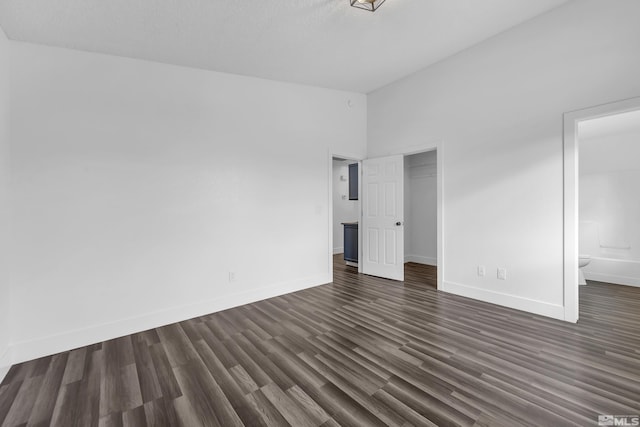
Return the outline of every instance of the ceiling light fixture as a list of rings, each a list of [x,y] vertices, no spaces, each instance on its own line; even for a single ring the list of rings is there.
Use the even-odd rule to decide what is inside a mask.
[[[377,10],[386,0],[350,0],[351,7],[354,7],[373,12]]]

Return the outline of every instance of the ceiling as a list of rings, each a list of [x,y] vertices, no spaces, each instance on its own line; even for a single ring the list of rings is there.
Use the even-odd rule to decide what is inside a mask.
[[[350,7],[348,0],[64,0],[0,0],[0,24],[10,39],[134,58],[329,88],[368,93],[560,5],[568,0],[388,0],[374,13]]]

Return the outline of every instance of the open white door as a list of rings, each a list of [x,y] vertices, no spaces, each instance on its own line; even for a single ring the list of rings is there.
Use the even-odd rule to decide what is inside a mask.
[[[362,164],[362,218],[360,230],[363,234],[362,263],[362,272],[365,274],[402,281],[404,276],[404,160],[402,155],[364,160]]]

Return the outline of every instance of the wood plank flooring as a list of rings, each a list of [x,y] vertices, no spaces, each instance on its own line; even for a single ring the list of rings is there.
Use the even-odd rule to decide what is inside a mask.
[[[597,425],[597,414],[640,414],[640,289],[592,282],[581,290],[581,321],[574,325],[435,291],[436,268],[407,264],[407,281],[401,283],[360,275],[336,257],[333,283],[58,354],[14,366],[0,386],[0,425],[5,426],[339,426],[494,426],[542,426]]]

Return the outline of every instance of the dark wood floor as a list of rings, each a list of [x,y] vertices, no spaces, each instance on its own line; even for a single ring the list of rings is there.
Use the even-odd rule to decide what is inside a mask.
[[[334,283],[24,363],[13,367],[0,387],[0,423],[4,426],[32,425],[79,426],[152,426],[175,425],[193,426],[278,425],[306,426],[367,425],[420,426],[475,425],[532,426],[597,425],[597,414],[640,414],[640,289],[596,283],[581,288],[581,321],[574,325],[435,291],[435,268],[409,264],[404,284],[360,275],[336,258]]]

